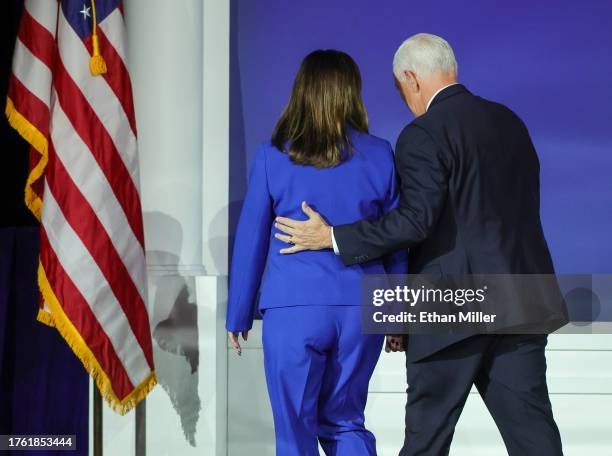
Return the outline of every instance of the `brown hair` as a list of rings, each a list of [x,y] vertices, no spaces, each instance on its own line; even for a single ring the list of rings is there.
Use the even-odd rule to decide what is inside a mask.
[[[317,50],[305,57],[296,76],[290,98],[275,127],[272,137],[272,144],[287,154],[295,164],[314,166],[318,168],[334,167],[347,158],[352,148],[348,132],[349,127],[361,132],[368,132],[368,120],[361,94],[362,83],[359,68],[352,58],[346,53],[334,50]]]

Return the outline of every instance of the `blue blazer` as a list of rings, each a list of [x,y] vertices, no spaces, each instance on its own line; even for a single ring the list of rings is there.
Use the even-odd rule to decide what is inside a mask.
[[[383,258],[360,264],[345,266],[340,258],[332,250],[308,251],[285,255],[278,252],[288,246],[275,238],[274,217],[281,216],[302,220],[308,219],[300,208],[304,200],[325,218],[330,225],[348,224],[363,219],[377,219],[397,205],[399,198],[395,175],[393,150],[388,142],[368,134],[351,131],[350,136],[354,150],[349,159],[332,168],[317,169],[313,167],[293,164],[287,155],[267,142],[261,145],[256,153],[250,176],[248,189],[238,225],[233,252],[226,324],[227,330],[234,332],[249,330],[252,326],[254,310],[259,290],[259,309],[304,305],[361,305],[361,279],[364,274],[402,274],[407,272],[406,251],[400,251]]]

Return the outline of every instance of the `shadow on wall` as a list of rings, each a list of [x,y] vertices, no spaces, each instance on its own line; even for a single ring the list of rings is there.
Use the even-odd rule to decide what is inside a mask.
[[[191,446],[196,446],[196,428],[201,408],[201,401],[198,394],[199,370],[199,357],[197,315],[194,278],[181,276],[177,271],[183,236],[181,225],[176,219],[160,212],[145,212],[144,217],[145,226],[154,226],[156,234],[161,234],[157,239],[146,240],[153,250],[147,250],[147,262],[149,266],[149,305],[154,344],[154,356],[159,384],[167,393],[175,410],[178,414],[185,437]]]

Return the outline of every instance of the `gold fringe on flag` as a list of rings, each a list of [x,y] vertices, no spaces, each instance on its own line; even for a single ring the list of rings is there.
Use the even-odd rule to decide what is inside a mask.
[[[17,110],[12,100],[8,96],[7,99],[5,113],[9,123],[41,156],[40,160],[28,175],[25,187],[25,204],[38,220],[41,221],[42,207],[42,198],[33,190],[33,184],[42,177],[46,166],[48,162],[48,141],[46,137]],[[53,316],[48,312],[43,309],[39,309],[36,320],[50,327],[55,327]]]
[[[133,391],[126,397],[121,399],[117,396],[108,377],[78,331],[64,312],[48,280],[42,263],[39,262],[38,275],[38,284],[45,301],[50,308],[57,329],[87,370],[94,380],[102,396],[109,404],[112,409],[123,416],[136,406],[157,384],[156,375],[153,370],[145,380],[135,387]]]
[[[38,311],[36,318],[38,322],[42,323],[50,327],[55,328],[56,326],[52,315],[48,312],[41,308]]]
[[[27,179],[25,189],[25,204],[40,222],[41,219],[42,205],[42,200],[40,196],[36,194],[32,187],[35,182],[42,177],[46,166],[48,162],[48,142],[46,136],[41,132],[22,115],[16,108],[12,100],[8,96],[5,109],[5,113],[9,123],[41,156],[40,160],[37,164],[31,171]]]

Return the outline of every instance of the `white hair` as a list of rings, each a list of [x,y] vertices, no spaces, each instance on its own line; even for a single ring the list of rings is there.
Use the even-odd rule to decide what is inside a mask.
[[[396,78],[400,80],[405,80],[405,71],[411,71],[420,77],[426,77],[432,74],[457,74],[458,66],[452,49],[447,41],[440,37],[432,34],[420,33],[409,38],[402,43],[395,53],[393,61],[393,71]]]

